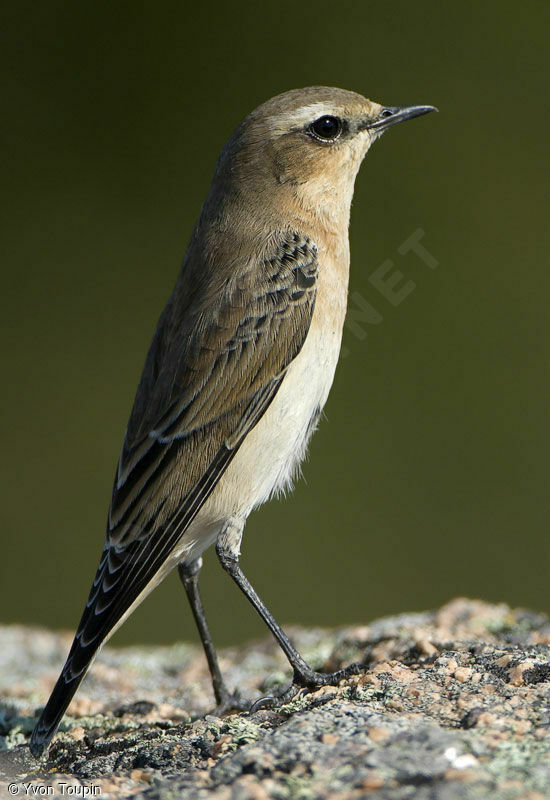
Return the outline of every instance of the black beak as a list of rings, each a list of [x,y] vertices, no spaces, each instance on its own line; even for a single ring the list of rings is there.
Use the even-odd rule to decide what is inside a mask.
[[[439,110],[433,106],[427,105],[415,105],[413,106],[401,106],[385,107],[376,118],[365,121],[361,127],[363,129],[382,131],[388,127],[393,125],[433,111]]]

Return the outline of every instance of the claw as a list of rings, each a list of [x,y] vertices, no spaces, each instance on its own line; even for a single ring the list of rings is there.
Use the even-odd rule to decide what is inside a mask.
[[[323,686],[338,684],[342,680],[360,672],[362,668],[360,664],[354,663],[340,670],[330,673],[324,673],[316,672],[312,670],[307,672],[299,672],[295,671],[293,682],[285,689],[281,690],[277,695],[269,695],[260,698],[251,705],[249,709],[249,713],[253,713],[261,709],[268,708],[277,708],[289,702],[300,692],[313,690]]]
[[[262,709],[275,707],[276,699],[274,696],[265,696],[260,698],[251,705],[249,711],[250,714],[253,714],[257,711]]]
[[[277,708],[289,702],[301,691],[303,690],[303,687],[297,685],[293,682],[285,689],[277,695],[265,696],[260,698],[251,705],[250,708],[249,713],[253,713],[258,710],[265,708]]]

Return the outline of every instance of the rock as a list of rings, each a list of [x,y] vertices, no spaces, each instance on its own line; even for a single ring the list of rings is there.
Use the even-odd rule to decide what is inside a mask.
[[[25,744],[61,666],[70,637],[16,626],[0,628],[0,797],[40,795],[81,797],[206,800],[306,800],[371,798],[375,800],[475,800],[483,798],[542,800],[550,797],[550,621],[542,615],[468,600],[454,600],[438,611],[386,618],[365,626],[329,631],[291,631],[294,641],[314,668],[335,669],[357,659],[365,663],[362,673],[336,686],[299,696],[281,709],[228,715],[221,719],[207,714],[213,703],[205,662],[199,648],[181,644],[170,647],[114,649],[105,647],[76,696],[46,757],[36,762]],[[238,686],[245,699],[255,700],[288,674],[284,658],[271,641],[221,652],[222,664],[230,686]]]

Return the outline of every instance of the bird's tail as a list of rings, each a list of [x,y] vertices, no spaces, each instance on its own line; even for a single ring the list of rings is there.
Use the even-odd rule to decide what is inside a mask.
[[[154,559],[148,557],[148,551],[138,539],[126,546],[123,558],[106,545],[76,634],[62,671],[32,734],[29,746],[33,755],[40,756],[50,743],[68,706],[100,649],[126,618],[163,576],[162,565],[167,558],[163,552]],[[154,549],[154,543],[149,542],[150,549]],[[140,572],[136,577],[131,570]]]
[[[29,744],[30,751],[35,757],[39,757],[48,746],[56,731],[65,712],[99,649],[99,644],[96,648],[86,647],[85,661],[76,674],[73,670],[74,656],[82,658],[82,652],[77,652],[82,649],[76,636],[64,667],[33,731]]]

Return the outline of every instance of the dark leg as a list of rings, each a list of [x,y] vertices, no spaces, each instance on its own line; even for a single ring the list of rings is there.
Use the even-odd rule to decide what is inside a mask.
[[[202,566],[202,557],[191,562],[178,564],[179,575],[185,589],[199,633],[211,675],[214,693],[217,705],[216,712],[220,714],[232,709],[242,709],[246,706],[237,696],[229,691],[223,679],[219,665],[217,655],[207,623],[198,587],[198,579],[200,570]]]
[[[242,571],[239,565],[239,554],[219,537],[216,547],[216,551],[222,567],[226,570],[242,591],[269,628],[285,654],[293,670],[293,683],[277,698],[264,698],[254,704],[253,710],[263,706],[280,704],[289,700],[302,688],[311,689],[326,685],[335,685],[342,679],[359,673],[361,669],[360,665],[354,664],[332,673],[320,673],[313,670],[304,660],[293,646],[287,636],[271,614]]]

